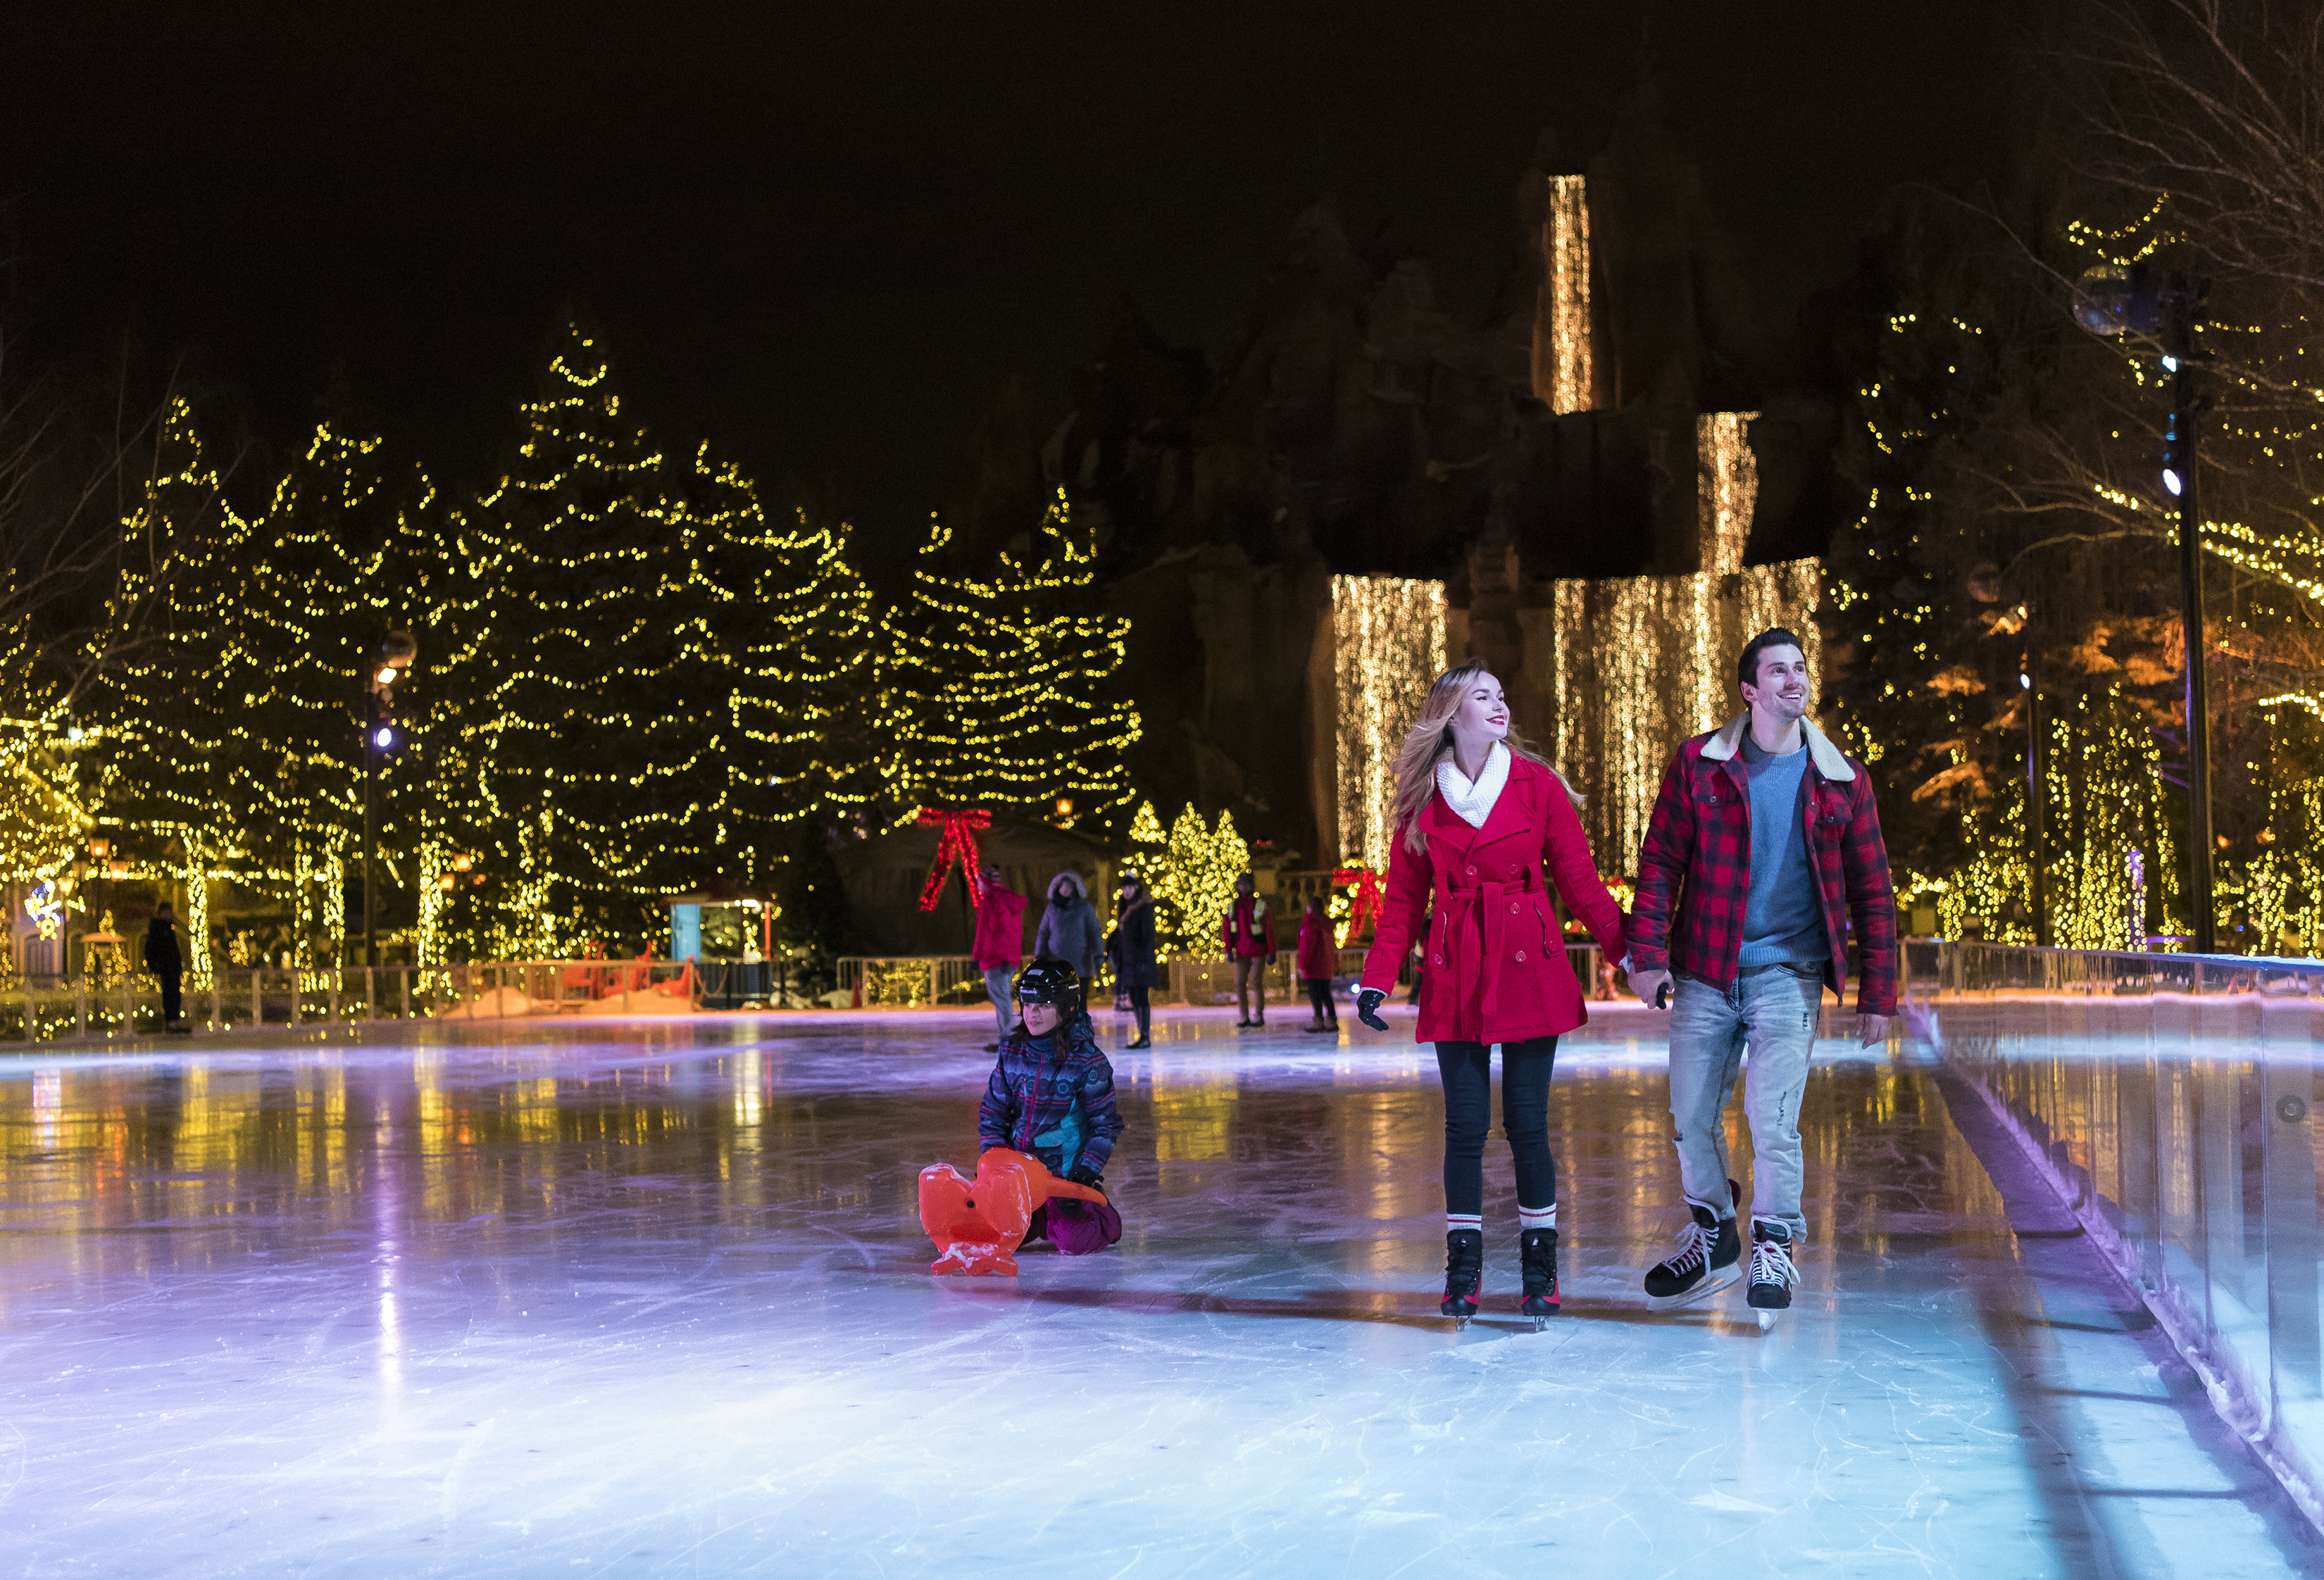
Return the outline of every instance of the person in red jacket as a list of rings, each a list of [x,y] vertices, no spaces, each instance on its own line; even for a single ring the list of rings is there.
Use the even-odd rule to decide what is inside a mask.
[[[1336,942],[1323,895],[1311,896],[1302,918],[1296,955],[1296,973],[1310,997],[1313,1012],[1308,1033],[1337,1033],[1338,1024],[1331,991],[1337,967]]]
[[[1264,901],[1256,898],[1254,875],[1244,872],[1235,881],[1235,896],[1222,921],[1222,948],[1234,963],[1239,1008],[1238,1027],[1264,1025],[1265,973],[1277,953],[1273,920]],[[1252,1014],[1252,989],[1256,988],[1257,1014]]]
[[[1631,986],[1649,1004],[1672,988],[1669,1090],[1683,1190],[1691,1216],[1674,1254],[1645,1275],[1651,1309],[1699,1300],[1736,1281],[1741,1248],[1723,1119],[1748,1043],[1744,1106],[1753,1138],[1752,1254],[1748,1300],[1767,1327],[1790,1304],[1798,1272],[1794,1253],[1804,1237],[1803,1150],[1797,1123],[1825,988],[1839,995],[1846,979],[1851,933],[1859,957],[1858,1009],[1864,1045],[1884,1041],[1895,1005],[1897,968],[1893,891],[1869,774],[1806,719],[1812,678],[1799,638],[1780,627],[1754,637],[1738,657],[1738,684],[1747,710],[1721,729],[1683,741],[1666,769],[1641,853],[1628,966]]]
[[[998,1052],[1000,1039],[1005,1039],[1012,1029],[1015,1017],[1011,985],[1023,956],[1022,915],[1028,901],[1004,886],[999,865],[988,863],[982,871],[977,920],[971,961],[983,975],[998,1021],[996,1042],[986,1045],[985,1052]]]
[[[1358,1016],[1372,1028],[1388,1030],[1376,1011],[1393,988],[1407,944],[1427,923],[1416,1040],[1434,1043],[1445,1098],[1446,1285],[1439,1309],[1463,1325],[1478,1308],[1482,1270],[1482,1152],[1490,1120],[1489,1047],[1503,1048],[1503,1122],[1517,1176],[1524,1313],[1540,1322],[1558,1310],[1555,1170],[1548,1139],[1547,1097],[1558,1036],[1588,1020],[1549,889],[1551,883],[1610,958],[1625,954],[1625,917],[1602,882],[1575,810],[1578,799],[1563,776],[1513,733],[1500,684],[1474,660],[1439,676],[1396,758],[1395,825],[1383,911],[1364,962]]]

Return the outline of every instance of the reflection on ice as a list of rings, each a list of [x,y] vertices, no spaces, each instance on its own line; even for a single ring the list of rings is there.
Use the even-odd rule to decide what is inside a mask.
[[[1763,1339],[1736,1292],[1696,1311],[1648,1317],[1636,1282],[1677,1225],[1655,1016],[1616,1011],[1563,1046],[1552,1103],[1566,1248],[1566,1313],[1537,1337],[1516,1315],[1516,1229],[1506,1152],[1489,1155],[1487,1308],[1465,1336],[1434,1315],[1443,1241],[1434,1063],[1406,1039],[1238,1033],[1219,1015],[1161,1020],[1151,1052],[1115,1054],[1126,1134],[1110,1175],[1128,1230],[1115,1253],[1072,1260],[1028,1250],[1017,1281],[931,1280],[913,1194],[922,1164],[972,1162],[988,1023],[976,1016],[466,1028],[410,1045],[348,1040],[0,1066],[0,1554],[26,1573],[1141,1575],[1534,1573],[2165,1574],[2195,1551],[2213,1574],[2282,1574],[2308,1557],[2273,1487],[2216,1432],[2177,1363],[2072,1240],[2014,1236],[2026,1208],[1997,1188],[1929,1070],[1827,1044],[1803,1114],[1811,1235],[1796,1313]]]

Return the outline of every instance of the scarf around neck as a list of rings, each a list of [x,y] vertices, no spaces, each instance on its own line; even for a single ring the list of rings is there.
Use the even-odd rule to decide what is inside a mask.
[[[1510,756],[1505,745],[1498,740],[1491,746],[1487,763],[1478,778],[1473,782],[1461,773],[1454,759],[1449,756],[1436,767],[1436,788],[1448,807],[1473,827],[1482,828],[1506,785],[1509,774]]]

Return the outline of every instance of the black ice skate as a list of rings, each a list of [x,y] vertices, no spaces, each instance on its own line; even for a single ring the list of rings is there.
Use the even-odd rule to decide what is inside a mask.
[[[1659,1311],[1704,1299],[1729,1286],[1739,1277],[1740,1235],[1734,1217],[1719,1218],[1711,1205],[1688,1198],[1692,1221],[1679,1233],[1675,1253],[1646,1272],[1644,1282],[1649,1310]],[[1729,1180],[1731,1205],[1739,1204],[1739,1185]]]
[[[1778,1220],[1755,1218],[1753,1225],[1754,1251],[1751,1261],[1748,1303],[1757,1310],[1763,1332],[1773,1327],[1778,1313],[1789,1309],[1798,1275],[1793,1255],[1794,1245],[1789,1226]]]
[[[1557,1231],[1554,1229],[1526,1230],[1521,1236],[1521,1257],[1523,1272],[1522,1313],[1534,1320],[1536,1333],[1545,1327],[1548,1318],[1559,1313],[1561,1307],[1556,1262]]]
[[[1480,1229],[1458,1229],[1446,1232],[1447,1256],[1445,1291],[1440,1301],[1440,1313],[1455,1320],[1457,1329],[1464,1330],[1478,1309],[1483,1255],[1483,1236]]]

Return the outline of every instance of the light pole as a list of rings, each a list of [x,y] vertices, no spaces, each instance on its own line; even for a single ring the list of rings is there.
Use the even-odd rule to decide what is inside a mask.
[[[2032,907],[2038,947],[2049,948],[2052,942],[2047,907],[2044,840],[2045,790],[2039,731],[2039,694],[2033,678],[2030,655],[2024,659],[2019,678],[2027,709],[2027,753],[2029,846]]]
[[[392,630],[367,652],[365,665],[367,685],[359,716],[362,730],[364,845],[363,855],[363,965],[376,966],[374,868],[376,850],[375,804],[374,786],[380,760],[398,744],[393,687],[416,656],[416,643],[409,632]]]
[[[2155,335],[2163,346],[2163,369],[2172,375],[2172,409],[2166,432],[2162,482],[2176,504],[2183,637],[2186,652],[2185,701],[2190,805],[2190,887],[2195,953],[2216,953],[2207,671],[2198,481],[2197,421],[2204,404],[2193,387],[2194,334],[2209,282],[2178,271],[2163,271],[2143,263],[2126,267],[2102,264],[2085,272],[2078,285],[2074,313],[2084,329],[2111,338],[2132,331]]]

